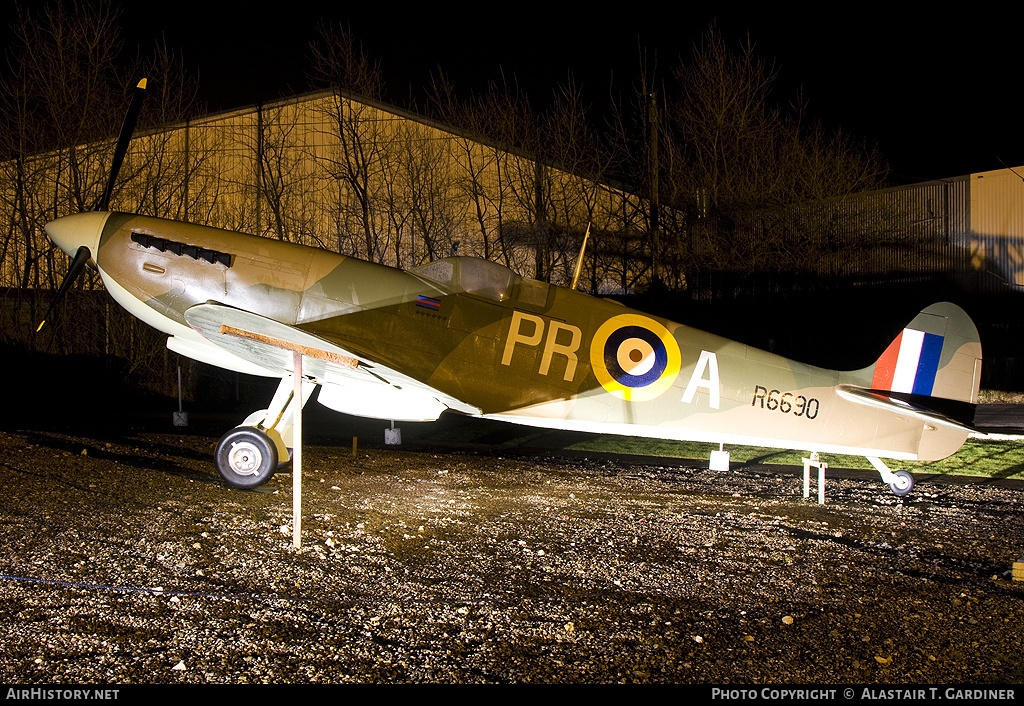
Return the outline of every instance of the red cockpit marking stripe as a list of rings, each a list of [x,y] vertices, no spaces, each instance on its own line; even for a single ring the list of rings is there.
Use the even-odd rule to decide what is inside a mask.
[[[280,348],[295,351],[308,356],[354,369],[358,367],[358,360],[328,351],[292,343],[287,341],[239,329],[226,325],[221,325],[220,330],[221,334],[244,338],[257,341]]]

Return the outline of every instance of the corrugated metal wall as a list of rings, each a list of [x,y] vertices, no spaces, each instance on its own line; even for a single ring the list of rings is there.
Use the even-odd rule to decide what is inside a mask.
[[[970,288],[995,291],[1024,285],[1024,168],[994,171],[852,195],[842,199],[803,205],[785,210],[784,216],[766,217],[761,213],[744,225],[751,251],[773,247],[783,239],[795,253],[791,269],[822,277],[877,279],[905,275],[951,275],[971,282]]]
[[[971,269],[990,272],[1000,281],[1020,287],[1024,285],[1024,180],[1021,176],[1024,172],[1024,167],[974,174],[969,177],[968,225],[966,232],[965,245],[969,248]]]

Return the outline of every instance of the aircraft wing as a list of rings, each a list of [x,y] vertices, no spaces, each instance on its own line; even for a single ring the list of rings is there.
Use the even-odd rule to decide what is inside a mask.
[[[293,368],[293,351],[303,355],[303,374],[322,385],[317,401],[332,409],[356,415],[406,421],[424,421],[436,419],[447,408],[470,414],[480,414],[481,410],[445,394],[398,371],[355,354],[332,342],[294,327],[254,313],[217,303],[211,302],[190,307],[184,314],[187,323],[210,343],[229,355],[281,376],[291,375]]]
[[[876,390],[850,385],[839,385],[836,389],[837,394],[845,400],[855,403],[889,411],[896,414],[939,426],[970,432],[976,431],[964,419],[969,411],[973,420],[973,405],[948,400],[947,409],[938,410],[937,398],[927,397],[882,390]]]

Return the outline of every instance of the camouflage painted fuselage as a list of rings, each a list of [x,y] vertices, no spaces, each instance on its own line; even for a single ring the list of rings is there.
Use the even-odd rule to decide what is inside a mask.
[[[212,301],[259,315],[328,341],[362,361],[394,370],[466,405],[463,410],[538,426],[911,459],[936,460],[957,451],[968,432],[851,401],[836,393],[841,385],[869,391],[883,378],[882,361],[862,371],[838,372],[809,366],[575,291],[522,278],[501,266],[471,258],[447,258],[408,272],[317,249],[211,228],[122,213],[86,214],[97,238],[94,260],[111,294],[134,314],[173,337],[202,338],[186,319],[188,309]],[[906,329],[927,343],[938,340],[938,349],[919,347],[909,394],[928,382],[924,395],[969,403],[976,402],[981,351],[973,325],[957,307],[943,303],[925,311]]]

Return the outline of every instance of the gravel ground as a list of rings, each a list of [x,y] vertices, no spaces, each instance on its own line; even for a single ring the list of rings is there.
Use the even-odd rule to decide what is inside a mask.
[[[799,471],[746,467],[724,475],[699,468],[640,465],[615,459],[514,458],[433,450],[360,449],[314,443],[305,448],[303,545],[291,548],[291,474],[279,474],[256,493],[231,490],[221,483],[210,461],[216,438],[199,434],[71,435],[54,431],[0,431],[2,577],[0,583],[0,683],[508,682],[847,683],[1019,683],[1024,675],[1020,646],[1024,584],[1011,581],[1011,563],[1023,556],[1024,496],[1018,483],[954,483],[922,476],[912,496],[899,501],[875,478],[830,476],[826,506],[803,498]]]

